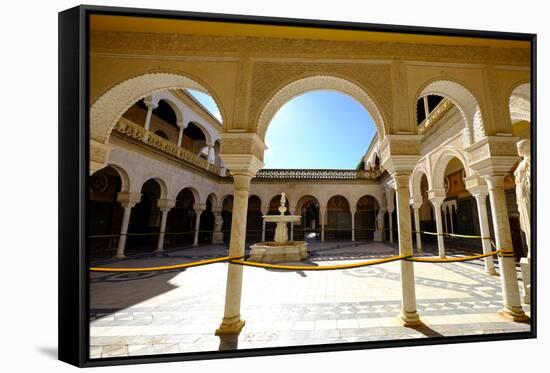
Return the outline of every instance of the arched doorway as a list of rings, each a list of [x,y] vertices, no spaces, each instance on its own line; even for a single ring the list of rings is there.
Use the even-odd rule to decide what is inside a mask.
[[[191,189],[187,188],[184,188],[177,194],[175,206],[169,212],[167,218],[165,246],[170,247],[186,246],[193,243],[193,236],[194,232],[193,228],[194,222],[194,213],[193,206],[195,203],[195,196]]]
[[[372,240],[376,229],[376,217],[379,207],[375,198],[366,194],[360,198],[357,202],[355,216],[355,240]]]
[[[221,211],[223,221],[222,228],[224,239],[224,243],[229,243],[232,220],[233,199],[233,195],[228,195],[223,198],[222,203],[222,213]]]
[[[262,235],[262,221],[261,201],[259,197],[255,195],[249,196],[248,204],[247,221],[246,238],[246,242],[260,242]]]
[[[349,202],[346,198],[340,195],[335,195],[328,200],[327,207],[327,222],[325,230],[325,239],[328,240],[332,239],[335,240],[343,240],[347,241],[351,240],[351,214]]]
[[[302,197],[301,197],[296,206],[296,213],[301,215],[301,219],[300,223],[295,223],[294,228],[294,240],[305,240],[318,239],[320,236],[321,227],[320,214],[320,208],[319,201],[313,196],[307,195]]]
[[[121,190],[122,184],[121,178],[117,170],[109,166],[98,171],[90,176],[88,193],[89,199],[88,232],[91,237],[89,241],[89,251],[91,259],[112,257],[117,247],[121,226],[123,210],[122,206],[117,201],[118,194]],[[111,235],[111,237],[101,237]]]
[[[156,246],[160,225],[161,212],[156,204],[162,193],[161,186],[156,179],[149,179],[143,185],[141,189],[141,199],[132,210],[128,231],[128,235],[126,253],[129,255],[142,252],[152,252]]]

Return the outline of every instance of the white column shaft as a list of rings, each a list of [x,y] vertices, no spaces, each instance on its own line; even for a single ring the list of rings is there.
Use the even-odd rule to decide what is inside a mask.
[[[394,243],[393,226],[393,211],[388,211],[389,221],[389,232],[390,242]]]
[[[508,211],[503,187],[504,181],[504,176],[489,176],[487,180],[489,187],[489,194],[495,235],[495,239],[497,248],[504,251],[513,253],[513,250]],[[521,305],[519,289],[514,256],[508,256],[504,257],[500,256],[499,261],[501,274],[501,278],[503,301],[503,312],[517,319],[524,319],[525,315]]]
[[[422,245],[421,236],[420,229],[421,231],[420,224],[419,210],[418,206],[413,208],[415,224],[416,238],[416,243],[418,252],[422,252]]]
[[[433,204],[436,221],[436,229],[437,233],[438,249],[440,258],[445,258],[445,246],[444,242],[442,216],[442,212],[441,203],[435,203]]]
[[[127,206],[123,206],[124,209],[123,214],[121,226],[120,236],[119,238],[117,252],[115,256],[117,258],[125,258],[125,252],[124,254],[126,242],[129,223],[132,207]]]
[[[355,211],[351,211],[351,240],[352,242],[355,241]]]
[[[413,255],[412,237],[410,232],[412,227],[411,222],[410,205],[408,183],[409,175],[400,175],[395,177],[397,189],[396,190],[396,198],[398,221],[398,229],[399,251],[400,255]],[[415,283],[414,269],[413,262],[402,260],[400,261],[401,269],[402,307],[400,318],[406,326],[418,325],[420,322],[417,312],[416,304]]]
[[[161,217],[160,228],[156,251],[159,252],[163,251],[164,249],[165,231],[166,227],[167,217],[169,209],[161,209]]]
[[[202,212],[201,210],[197,211],[196,209],[195,211],[195,226],[194,239],[193,246],[198,246],[198,242],[200,223],[200,219]]]

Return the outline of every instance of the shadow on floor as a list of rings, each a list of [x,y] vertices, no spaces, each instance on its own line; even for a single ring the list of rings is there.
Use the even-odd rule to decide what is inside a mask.
[[[37,350],[44,355],[52,359],[57,360],[58,358],[58,350],[57,346],[54,347],[50,346],[46,347],[42,346],[44,347],[38,347]]]
[[[421,325],[423,326],[411,327],[409,328],[412,329],[422,334],[427,337],[441,337],[445,336],[441,334],[432,329],[429,326],[425,325]]]

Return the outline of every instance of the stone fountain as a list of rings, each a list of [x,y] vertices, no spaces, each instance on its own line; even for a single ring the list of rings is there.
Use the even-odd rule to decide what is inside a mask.
[[[307,243],[304,241],[289,241],[287,225],[289,223],[300,222],[302,216],[298,215],[284,215],[287,210],[285,193],[281,193],[280,206],[278,209],[281,215],[262,215],[265,222],[277,223],[274,240],[273,242],[264,242],[255,244],[251,246],[249,261],[269,263],[302,261],[308,259]]]

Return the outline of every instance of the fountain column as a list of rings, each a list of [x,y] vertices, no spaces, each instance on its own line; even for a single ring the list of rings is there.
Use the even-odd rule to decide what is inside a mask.
[[[234,257],[244,256],[245,248],[246,226],[250,182],[252,178],[263,165],[263,152],[266,148],[264,142],[254,133],[224,133],[222,136],[220,157],[233,175],[234,193],[231,233],[229,247],[229,256]],[[228,268],[225,299],[224,316],[220,326],[216,331],[216,335],[239,334],[245,323],[240,314],[243,273],[243,266],[229,263]]]

